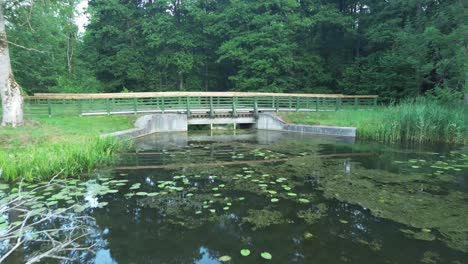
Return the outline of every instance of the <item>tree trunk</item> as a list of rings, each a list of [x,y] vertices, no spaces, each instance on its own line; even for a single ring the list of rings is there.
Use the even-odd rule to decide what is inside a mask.
[[[179,90],[182,91],[183,91],[184,87],[184,83],[183,74],[181,73],[179,73]]]
[[[69,34],[68,32],[67,43],[67,60],[68,72],[70,78],[73,73],[73,62],[74,48],[73,44],[74,40],[74,33],[70,32]]]
[[[5,21],[3,13],[3,4],[4,0],[0,0],[0,95],[2,102],[3,115],[1,125],[4,126],[19,126],[23,124],[23,99],[19,85],[15,81],[11,67],[6,31],[5,26]]]

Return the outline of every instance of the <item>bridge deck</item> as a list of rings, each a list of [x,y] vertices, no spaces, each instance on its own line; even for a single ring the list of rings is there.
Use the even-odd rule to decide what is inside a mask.
[[[186,113],[190,116],[195,113],[208,113],[213,116],[219,113],[228,113],[235,117],[239,113],[254,113],[270,111],[333,111],[354,108],[369,108],[377,104],[377,96],[369,95],[352,96],[337,94],[282,94],[266,93],[206,92],[168,92],[166,93],[130,93],[108,94],[37,94],[25,97],[25,115],[32,115],[58,116],[75,115],[85,116],[96,115],[119,115],[153,113]]]

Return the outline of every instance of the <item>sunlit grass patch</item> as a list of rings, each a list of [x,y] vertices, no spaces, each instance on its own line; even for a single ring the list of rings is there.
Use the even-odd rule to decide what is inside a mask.
[[[62,176],[75,176],[93,169],[100,165],[107,164],[114,160],[117,153],[129,147],[129,142],[122,142],[112,138],[100,138],[99,134],[108,132],[126,129],[133,125],[133,117],[56,117],[52,118],[42,118],[28,121],[24,127],[16,128],[0,128],[0,177],[4,179],[13,180],[24,178],[28,180],[45,179],[52,177],[58,173]]]

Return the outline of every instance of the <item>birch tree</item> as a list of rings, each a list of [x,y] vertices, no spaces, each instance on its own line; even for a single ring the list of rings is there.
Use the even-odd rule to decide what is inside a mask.
[[[20,87],[15,80],[11,66],[9,50],[5,24],[5,20],[3,12],[4,0],[0,0],[0,95],[2,102],[2,117],[1,126],[11,126],[15,127],[23,124],[23,99]]]

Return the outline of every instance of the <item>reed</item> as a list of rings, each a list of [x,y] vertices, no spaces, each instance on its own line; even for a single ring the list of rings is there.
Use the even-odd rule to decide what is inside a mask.
[[[290,113],[281,115],[287,120],[294,123],[350,126],[357,127],[357,135],[359,139],[367,139],[388,142],[394,142],[433,143],[440,142],[452,144],[468,144],[468,131],[467,127],[468,113],[467,106],[460,102],[454,102],[450,105],[440,103],[432,99],[422,97],[414,99],[408,99],[396,104],[384,107],[379,107],[369,110],[347,110],[335,112]]]

